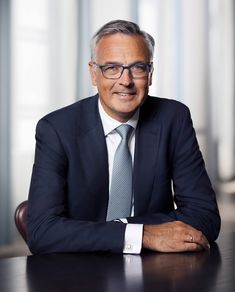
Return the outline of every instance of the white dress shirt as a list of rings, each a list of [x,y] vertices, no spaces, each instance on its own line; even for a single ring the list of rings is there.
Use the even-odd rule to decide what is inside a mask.
[[[104,131],[106,140],[108,154],[109,176],[109,188],[110,190],[111,179],[113,166],[113,162],[115,153],[118,146],[121,141],[121,137],[116,131],[115,129],[122,124],[118,121],[110,117],[104,110],[99,99],[99,111]],[[142,246],[143,224],[127,224],[125,234],[124,246],[123,253],[134,253],[136,254],[140,253]],[[135,130],[138,122],[139,114],[139,109],[131,119],[125,122],[134,128],[134,130],[129,140],[129,147],[132,159],[132,165],[134,161],[135,139]],[[131,216],[134,216],[134,196],[132,202],[132,207]],[[124,223],[128,223],[127,218],[119,218]]]

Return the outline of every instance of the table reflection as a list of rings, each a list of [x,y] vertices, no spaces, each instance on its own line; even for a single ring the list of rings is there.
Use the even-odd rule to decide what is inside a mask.
[[[147,255],[144,257],[142,263],[143,267],[144,291],[153,291],[157,287],[161,287],[161,291],[201,291],[213,291],[213,287],[217,278],[217,274],[221,266],[221,258],[219,250],[216,244],[214,244],[210,251],[204,251],[197,253],[184,253],[162,254],[156,254],[155,256]]]
[[[220,267],[221,260],[219,250],[215,243],[210,250],[197,253],[180,253],[168,254],[145,252],[140,255],[119,255],[102,253],[98,254],[55,254],[40,256],[32,256],[27,258],[27,277],[28,291],[48,291],[53,292],[68,291],[99,291],[103,292],[110,291],[114,292],[131,291],[188,291],[213,291],[213,286]]]

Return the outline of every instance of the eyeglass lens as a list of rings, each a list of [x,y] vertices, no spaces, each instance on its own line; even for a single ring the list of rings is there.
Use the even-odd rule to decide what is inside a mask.
[[[118,64],[102,65],[99,66],[102,71],[104,77],[109,78],[116,79],[120,78],[122,74],[125,69],[128,69],[131,74],[133,78],[140,78],[147,77],[150,70],[150,64],[141,63],[137,63],[129,66],[119,65]]]

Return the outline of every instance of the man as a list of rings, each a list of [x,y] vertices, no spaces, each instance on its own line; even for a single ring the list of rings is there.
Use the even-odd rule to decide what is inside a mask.
[[[47,115],[39,121],[36,131],[36,151],[29,196],[28,239],[29,247],[33,253],[96,251],[105,251],[131,253],[140,253],[143,248],[161,252],[197,251],[209,248],[209,242],[216,240],[220,227],[220,218],[215,196],[209,180],[193,129],[189,111],[186,106],[176,101],[147,96],[152,81],[154,41],[150,35],[140,30],[135,23],[118,20],[107,23],[92,38],[91,59],[89,65],[92,82],[98,89],[98,94]],[[117,162],[116,153],[122,147],[127,149],[117,178],[115,172]],[[119,126],[125,124],[121,128],[131,128],[128,138],[122,139]],[[113,209],[112,204],[120,194],[122,198]],[[120,211],[124,207],[128,206],[125,211]],[[125,146],[120,146],[125,139]],[[131,162],[131,169],[128,171]]]

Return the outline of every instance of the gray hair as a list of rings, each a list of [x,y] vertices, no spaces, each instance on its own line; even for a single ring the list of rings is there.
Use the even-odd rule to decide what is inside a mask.
[[[100,28],[94,35],[91,40],[90,47],[91,45],[91,61],[95,61],[96,56],[95,55],[95,50],[96,46],[103,36],[112,35],[118,33],[120,33],[128,35],[136,35],[141,36],[144,40],[147,46],[149,52],[150,60],[151,62],[153,58],[155,42],[153,37],[151,35],[144,31],[140,30],[140,27],[135,23],[129,21],[121,20],[115,20],[107,23]]]

